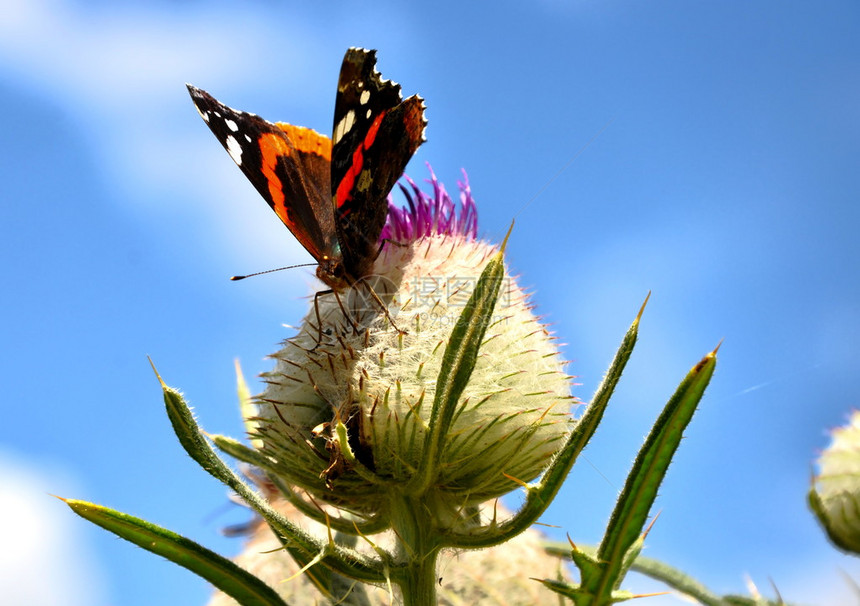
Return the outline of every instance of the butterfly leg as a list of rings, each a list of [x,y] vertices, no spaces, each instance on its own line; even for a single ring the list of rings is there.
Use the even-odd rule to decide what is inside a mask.
[[[399,329],[390,314],[388,308],[370,284],[365,282],[365,284],[370,294],[373,299],[378,305],[390,323],[393,328],[399,333],[404,334],[409,334],[405,331]]]
[[[333,294],[343,315],[343,317],[347,319],[354,331],[358,332],[358,327],[345,307],[337,292],[332,289],[326,289],[315,293],[314,298],[314,306],[315,314],[318,325],[318,333],[317,344],[314,349],[322,343],[323,329],[319,306],[319,297],[326,295]]]
[[[378,305],[394,329],[399,333],[404,334],[408,334],[407,331],[399,329],[390,314],[387,307],[376,292],[371,285],[365,282],[371,296]],[[387,238],[386,238],[381,241],[374,259],[374,263],[382,253],[386,243],[396,246],[405,248],[410,245],[403,243]]]

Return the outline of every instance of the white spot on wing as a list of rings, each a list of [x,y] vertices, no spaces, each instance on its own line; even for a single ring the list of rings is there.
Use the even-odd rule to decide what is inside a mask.
[[[372,111],[369,107],[366,113],[366,119],[370,119],[370,118],[372,114]]]
[[[360,101],[359,99],[361,105],[364,105],[369,101],[371,94],[369,90],[365,90],[361,93],[360,97]]]
[[[333,135],[333,143],[338,143],[342,137],[350,131],[355,121],[355,114],[354,110],[350,110],[340,121],[335,127]]]
[[[235,162],[235,163],[241,167],[242,163],[242,150],[241,146],[237,140],[231,135],[225,139],[227,151]]]
[[[235,121],[226,118],[225,123],[229,129],[233,132],[237,132],[238,130],[238,126]]]

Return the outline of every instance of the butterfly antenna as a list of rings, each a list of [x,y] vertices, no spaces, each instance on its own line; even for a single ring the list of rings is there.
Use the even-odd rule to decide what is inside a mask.
[[[231,276],[230,280],[237,281],[252,277],[284,270],[302,267],[313,266],[317,263],[306,263],[302,264],[288,266],[257,272],[251,274],[238,276]]]

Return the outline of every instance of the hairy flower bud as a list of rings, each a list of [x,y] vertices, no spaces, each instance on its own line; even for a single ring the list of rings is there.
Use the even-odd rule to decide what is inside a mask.
[[[833,542],[842,549],[860,555],[860,411],[854,411],[848,424],[833,431],[831,445],[822,452],[819,462],[820,472],[809,495],[811,507]]]
[[[280,480],[326,502],[368,517],[387,510],[390,493],[409,485],[427,456],[427,438],[446,347],[488,260],[499,252],[497,247],[476,239],[476,213],[467,183],[461,184],[461,211],[433,177],[434,197],[425,196],[411,181],[411,192],[404,188],[410,208],[402,211],[392,208],[373,275],[342,293],[318,293],[298,333],[275,354],[276,368],[263,376],[268,386],[259,397],[254,435]],[[464,509],[499,496],[538,476],[570,430],[570,381],[550,332],[539,322],[517,282],[506,274],[470,379],[461,394],[423,498],[442,526],[455,524]],[[346,426],[346,445],[335,429]]]

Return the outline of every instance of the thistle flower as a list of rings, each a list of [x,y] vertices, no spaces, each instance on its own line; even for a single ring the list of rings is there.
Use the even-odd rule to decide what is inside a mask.
[[[339,604],[391,602],[396,588],[404,606],[428,606],[439,603],[549,604],[543,589],[581,601],[608,603],[636,597],[618,586],[642,549],[646,519],[670,461],[715,369],[716,349],[692,368],[667,404],[638,455],[595,555],[574,547],[569,556],[580,570],[580,583],[571,583],[530,527],[546,509],[598,425],[635,344],[642,310],[633,322],[595,395],[575,429],[568,413],[570,384],[552,337],[533,314],[525,295],[505,270],[501,251],[476,239],[476,210],[467,181],[462,182],[459,210],[432,174],[433,196],[427,196],[412,182],[404,189],[409,209],[391,210],[372,275],[343,289],[318,293],[298,333],[279,351],[265,391],[253,401],[242,379],[239,384],[240,401],[254,449],[228,437],[203,433],[181,394],[158,377],[172,428],[187,454],[260,516],[253,539],[238,560],[252,572],[176,533],[127,514],[80,500],[64,500],[76,513],[143,548],[174,561],[211,582],[220,592],[211,604],[256,604],[317,603],[318,598]],[[824,490],[810,493],[811,502],[835,541],[847,549],[856,549],[856,439],[860,426],[856,415],[851,429],[837,435],[818,482]],[[522,507],[508,519],[493,500],[521,484],[526,488]],[[246,482],[213,450],[213,445],[251,467]],[[549,576],[532,585],[535,573]]]
[[[810,505],[833,543],[845,551],[860,554],[860,411],[854,411],[848,423],[832,431],[832,443],[821,455],[819,461],[820,471],[809,494]]]
[[[405,606],[428,606],[440,603],[549,603],[537,588],[602,604],[636,597],[617,588],[642,548],[646,519],[670,461],[715,369],[716,349],[692,368],[667,404],[638,455],[595,556],[574,547],[569,556],[580,570],[580,583],[572,584],[529,527],[546,509],[598,425],[635,344],[642,310],[633,322],[595,395],[575,429],[569,415],[569,384],[552,337],[533,314],[525,294],[506,273],[501,252],[476,238],[476,212],[467,180],[462,183],[459,210],[432,174],[433,196],[427,196],[409,180],[407,211],[392,209],[373,275],[336,292],[320,292],[298,332],[278,353],[264,393],[253,400],[240,379],[240,401],[254,449],[230,438],[203,433],[181,394],[160,379],[167,415],[185,452],[261,517],[253,540],[239,558],[254,574],[187,538],[133,516],[79,500],[65,500],[76,513],[143,548],[170,559],[206,579],[225,594],[214,599],[259,604],[317,603],[317,596],[338,604],[390,601],[396,587]],[[836,434],[830,460],[822,463],[821,495],[812,491],[809,499],[835,541],[847,549],[856,549],[856,441],[860,420],[855,415],[851,429]],[[526,488],[521,509],[507,519],[493,500],[521,484]],[[217,455],[211,444],[249,466],[256,491]],[[439,557],[456,558],[463,549],[472,553],[436,568]],[[267,544],[276,549],[262,558],[258,551]],[[550,576],[531,586],[535,573]]]
[[[296,337],[287,340],[274,356],[277,368],[263,376],[267,386],[259,398],[251,436],[271,462],[270,469],[282,482],[327,503],[367,517],[391,512],[391,493],[411,483],[427,452],[425,443],[445,347],[487,261],[498,252],[497,247],[477,239],[477,214],[467,179],[460,183],[460,209],[431,172],[432,196],[425,195],[414,182],[402,188],[409,206],[403,210],[392,207],[383,237],[385,243],[374,267],[374,275],[343,293],[318,294]],[[533,313],[527,296],[507,274],[493,316],[468,384],[458,402],[454,418],[441,447],[440,465],[430,473],[431,483],[423,489],[423,499],[441,528],[453,528],[464,522],[463,512],[478,504],[500,496],[539,476],[570,429],[570,383],[552,336]],[[339,422],[348,430],[346,442],[334,431]]]

